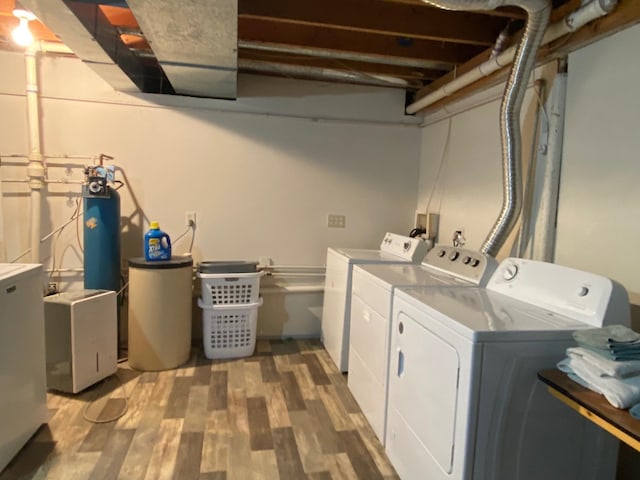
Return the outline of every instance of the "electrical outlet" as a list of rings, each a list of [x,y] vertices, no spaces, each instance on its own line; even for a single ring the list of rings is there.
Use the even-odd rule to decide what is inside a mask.
[[[58,293],[58,283],[56,282],[48,282],[47,285],[47,295],[50,295]]]
[[[345,228],[346,226],[346,217],[345,215],[335,214],[329,214],[327,218],[327,226],[330,228]]]
[[[426,228],[426,221],[427,221],[425,213],[422,213],[416,212],[415,227],[418,228]]]
[[[464,246],[466,242],[466,238],[464,232],[464,227],[462,227],[454,231],[452,241],[454,247],[462,247]]]
[[[194,211],[187,211],[185,215],[185,224],[187,227],[191,227],[191,226],[195,228],[196,224],[196,212]]]

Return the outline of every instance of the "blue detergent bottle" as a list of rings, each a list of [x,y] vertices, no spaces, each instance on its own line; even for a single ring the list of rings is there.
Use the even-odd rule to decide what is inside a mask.
[[[145,260],[151,261],[171,260],[171,243],[169,235],[160,230],[159,223],[153,220],[150,224],[150,228],[144,237],[144,250]]]

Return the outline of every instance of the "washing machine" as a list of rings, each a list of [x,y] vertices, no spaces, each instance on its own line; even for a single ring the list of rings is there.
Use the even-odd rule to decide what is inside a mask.
[[[407,237],[391,233],[386,233],[378,250],[364,249],[329,248],[327,252],[325,281],[321,327],[321,339],[330,356],[341,372],[346,372],[348,368],[348,353],[349,341],[352,270],[354,265],[365,264],[420,263],[424,258],[429,248],[429,244],[421,239]]]
[[[567,347],[574,345],[572,331],[616,323],[629,325],[629,304],[625,288],[604,277],[548,263],[510,258],[500,264],[485,288],[443,288],[403,287],[396,289],[394,301],[387,414],[386,452],[402,479],[457,480],[604,480],[616,478],[617,440],[551,396],[535,376],[538,370],[553,367],[563,358]]]
[[[384,446],[385,439],[386,413],[390,340],[394,288],[402,286],[447,287],[484,286],[498,264],[494,258],[472,250],[441,245],[437,245],[428,252],[422,264],[380,264],[355,266],[353,270],[350,333],[348,386],[376,435]]]

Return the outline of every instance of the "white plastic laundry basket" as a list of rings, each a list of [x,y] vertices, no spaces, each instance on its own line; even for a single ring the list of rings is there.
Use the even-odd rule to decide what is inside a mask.
[[[260,272],[242,273],[223,273],[219,274],[201,273],[197,273],[201,280],[202,300],[204,304],[209,306],[216,305],[239,305],[244,304],[245,307],[258,301],[259,293],[260,278],[265,272],[259,271]]]
[[[251,356],[254,352],[256,341],[258,307],[262,304],[262,297],[257,302],[237,305],[206,305],[198,298],[198,304],[203,313],[203,343],[205,356],[210,359],[237,358]]]

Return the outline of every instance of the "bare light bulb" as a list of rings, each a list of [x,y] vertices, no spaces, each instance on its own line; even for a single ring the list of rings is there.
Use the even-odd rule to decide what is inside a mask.
[[[13,41],[18,45],[23,47],[27,47],[33,43],[34,38],[29,29],[29,21],[35,19],[35,16],[31,13],[27,11],[19,9],[13,10],[13,15],[19,18],[19,24],[12,32]]]

